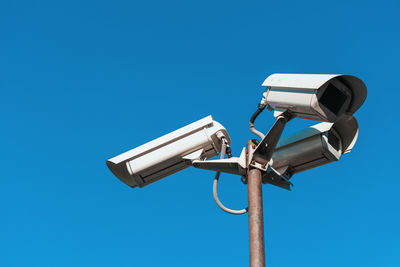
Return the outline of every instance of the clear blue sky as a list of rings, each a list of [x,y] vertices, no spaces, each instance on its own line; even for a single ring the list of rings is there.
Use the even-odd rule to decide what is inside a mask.
[[[233,154],[238,155],[248,139],[253,137],[248,129],[248,121],[262,95],[261,83],[268,75],[276,72],[299,73],[341,73],[357,75],[367,84],[368,98],[356,115],[360,126],[360,136],[353,152],[344,156],[341,161],[294,176],[292,193],[265,184],[264,192],[266,255],[267,266],[336,266],[400,266],[400,232],[398,154],[398,131],[400,36],[399,1],[89,1],[4,1],[0,2],[0,53],[1,175],[0,266],[246,266],[248,262],[248,217],[225,214],[214,203],[212,197],[213,173],[202,170],[188,169],[142,189],[131,189],[114,177],[105,165],[105,160],[210,114],[227,128],[233,140]],[[247,204],[247,190],[238,177],[223,175],[221,179],[221,198],[229,207],[242,208]],[[271,113],[265,111],[258,121],[258,128],[266,131],[274,121]],[[286,133],[307,126],[310,122],[299,119],[290,123]]]

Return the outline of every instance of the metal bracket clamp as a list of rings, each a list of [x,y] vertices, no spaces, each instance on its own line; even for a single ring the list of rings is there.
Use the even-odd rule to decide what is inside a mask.
[[[284,112],[278,116],[275,123],[259,144],[256,140],[252,140],[252,145],[248,146],[248,151],[244,147],[241,153],[240,157],[232,157],[227,159],[209,160],[205,161],[196,159],[190,159],[191,164],[196,168],[217,171],[234,174],[241,175],[243,183],[247,184],[247,170],[253,168],[261,169],[262,177],[262,181],[264,184],[269,183],[276,186],[290,190],[291,183],[289,181],[292,172],[286,170],[282,174],[273,168],[269,163],[276,146],[286,124],[292,117],[288,112]]]
[[[205,161],[201,160],[194,160],[192,163],[195,168],[205,169],[208,170],[219,171],[227,173],[240,175],[242,176],[246,174],[246,151],[244,147],[243,149],[240,156],[241,157],[232,157],[227,159],[209,160]]]
[[[286,189],[290,191],[293,184],[289,181],[290,177],[286,176],[285,174],[281,174],[269,165],[268,164],[266,171],[262,173],[262,181],[265,185],[267,183]]]
[[[270,160],[277,144],[283,131],[286,124],[292,117],[288,112],[284,112],[277,117],[276,121],[272,127],[255,149],[251,159],[256,161],[265,166]]]
[[[282,173],[281,173],[276,170],[268,163],[265,165],[261,164],[254,160],[249,163],[248,168],[255,168],[260,170],[262,175],[262,183],[265,184],[270,184],[286,189],[290,191],[293,184],[289,181],[290,177],[291,179],[292,173],[290,170],[286,170]],[[244,176],[244,181],[243,181],[246,185],[247,181],[247,177]]]
[[[254,145],[250,146],[247,155],[247,168],[256,168],[262,171],[263,184],[269,183],[282,188],[289,190],[292,183],[289,182],[291,175],[287,175],[291,172],[286,172],[282,174],[277,171],[270,165],[270,161],[273,153],[282,133],[287,122],[292,118],[291,114],[287,112],[284,112],[276,118],[276,121],[270,130],[267,134],[257,146],[253,141]]]

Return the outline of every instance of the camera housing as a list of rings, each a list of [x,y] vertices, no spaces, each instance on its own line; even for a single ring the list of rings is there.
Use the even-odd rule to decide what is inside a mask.
[[[294,134],[288,137],[280,139],[273,153],[270,165],[280,173],[289,177],[296,173],[310,169],[339,160],[342,155],[351,151],[355,144],[358,137],[359,130],[357,120],[352,116],[344,116],[335,123],[322,122],[307,129]]]
[[[344,115],[351,115],[364,103],[366,96],[366,86],[361,80],[354,76],[348,75],[307,74],[272,74],[264,81],[262,85],[267,87],[266,91],[264,94],[265,102],[269,108],[275,111],[275,116],[279,115],[281,112],[288,111],[294,116],[313,120],[329,122],[334,122]]]
[[[219,154],[222,146],[220,138],[225,137],[229,145],[231,141],[228,133],[222,125],[213,120],[212,116],[208,116],[204,118],[138,147],[106,161],[107,166],[112,172],[116,176],[123,182],[132,187],[142,187],[182,170],[192,165],[192,161],[198,159],[204,160],[215,156]]]

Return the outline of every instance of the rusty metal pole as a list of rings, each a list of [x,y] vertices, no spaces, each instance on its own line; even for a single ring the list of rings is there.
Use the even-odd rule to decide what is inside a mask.
[[[265,259],[264,240],[263,217],[262,189],[262,178],[261,171],[257,169],[253,168],[254,169],[248,168],[247,174],[248,190],[248,206],[249,228],[249,240],[250,262],[250,267],[265,267]],[[254,151],[255,146],[250,140],[247,145],[247,152]]]

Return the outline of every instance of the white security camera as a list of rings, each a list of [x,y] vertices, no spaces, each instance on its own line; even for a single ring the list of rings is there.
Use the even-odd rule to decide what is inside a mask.
[[[352,115],[363,103],[366,97],[366,86],[361,80],[354,76],[348,75],[333,75],[311,74],[272,74],[266,79],[262,85],[267,87],[264,97],[265,104],[276,112],[275,116],[279,115],[281,112],[288,111],[294,116],[318,121],[335,122],[343,115]]]
[[[331,162],[339,160],[342,154],[350,152],[355,144],[358,136],[358,124],[356,119],[352,116],[343,116],[335,123],[322,122],[302,131],[285,138],[280,139],[272,156],[271,166],[280,173],[289,177],[294,174],[300,172],[320,166]]]
[[[108,160],[106,164],[113,173],[117,177],[126,184],[132,187],[142,187],[182,170],[192,165],[192,161],[198,159],[204,160],[215,156],[219,154],[222,146],[221,139],[224,138],[230,145],[230,138],[227,132],[223,126],[217,122],[213,120],[212,116],[208,116],[200,120],[161,137],[129,151]]]

